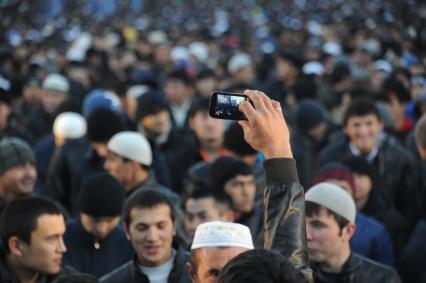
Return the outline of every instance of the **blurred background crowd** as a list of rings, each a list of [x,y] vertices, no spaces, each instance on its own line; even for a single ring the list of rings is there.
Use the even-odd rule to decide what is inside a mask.
[[[23,157],[33,168],[27,169],[22,186],[29,185],[29,192],[50,197],[59,203],[70,218],[80,215],[81,209],[101,204],[79,197],[87,179],[97,173],[108,172],[121,184],[127,196],[141,187],[159,188],[175,204],[182,226],[177,235],[184,246],[190,244],[197,225],[206,220],[232,220],[250,226],[256,246],[262,246],[262,213],[261,200],[264,181],[263,156],[245,143],[239,124],[210,118],[208,114],[208,98],[215,89],[239,93],[246,89],[259,89],[281,103],[292,134],[292,146],[300,180],[305,189],[325,180],[334,180],[352,194],[362,219],[356,223],[361,232],[352,240],[352,249],[372,259],[397,268],[404,279],[411,280],[412,270],[423,263],[414,258],[425,254],[417,249],[424,243],[415,235],[424,233],[426,168],[416,142],[414,127],[426,110],[426,4],[418,0],[395,1],[365,0],[354,1],[332,0],[257,1],[105,0],[0,0],[0,139],[16,137],[30,145],[35,158]],[[130,134],[141,133],[149,143],[139,148],[116,134]],[[215,217],[210,218],[212,204],[202,201],[210,198],[216,202]],[[3,160],[2,178],[9,167],[16,165]],[[12,200],[2,192],[1,205]],[[140,167],[126,167],[127,161],[135,161]],[[91,272],[98,277],[111,270]],[[107,236],[92,231],[98,240]],[[98,217],[107,215],[104,209]],[[71,254],[67,263],[73,263]],[[116,261],[116,267],[125,261]],[[196,210],[203,207],[204,214]]]

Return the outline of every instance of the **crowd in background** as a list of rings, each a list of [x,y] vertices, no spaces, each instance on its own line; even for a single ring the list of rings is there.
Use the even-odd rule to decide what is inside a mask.
[[[404,280],[415,282],[413,270],[421,269],[424,249],[413,253],[421,244],[416,238],[426,218],[426,167],[415,136],[416,123],[426,111],[426,6],[419,1],[331,1],[141,1],[16,1],[0,1],[0,144],[0,169],[1,207],[27,193],[49,197],[57,202],[67,217],[65,262],[75,269],[101,277],[132,258],[133,251],[119,222],[125,200],[141,190],[155,189],[163,194],[174,208],[176,221],[175,240],[183,250],[189,248],[198,223],[210,220],[236,221],[250,227],[255,247],[263,247],[263,219],[262,196],[265,179],[262,164],[264,157],[244,141],[243,131],[237,123],[210,118],[208,114],[210,93],[217,90],[241,93],[247,89],[259,89],[280,103],[290,129],[292,147],[300,182],[306,191],[315,184],[326,181],[333,182],[352,194],[357,210],[357,231],[351,241],[352,250],[378,262],[396,268]],[[107,265],[95,268],[81,259],[85,249],[72,248],[87,239],[99,251],[102,242],[113,230],[118,244],[100,256],[112,258]],[[4,173],[17,164],[27,166],[18,191],[5,193],[12,178]],[[95,219],[110,218],[102,230]],[[91,236],[78,234],[82,226]],[[180,247],[173,256],[180,257]],[[121,258],[114,256],[119,249]]]

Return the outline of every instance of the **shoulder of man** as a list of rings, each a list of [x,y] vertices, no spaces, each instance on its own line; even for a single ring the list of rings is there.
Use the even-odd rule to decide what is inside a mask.
[[[131,260],[107,274],[100,278],[100,282],[103,283],[129,283],[133,282],[134,274],[134,265],[133,260]]]
[[[168,281],[170,282],[177,283],[189,283],[191,282],[191,278],[188,273],[186,268],[187,264],[190,260],[190,253],[187,251],[182,247],[178,247],[176,251],[176,256],[174,261],[174,265]]]
[[[362,256],[353,254],[352,259],[353,267],[352,271],[362,274],[362,278],[369,278],[368,280],[373,283],[376,282],[399,283],[401,280],[396,270],[388,266],[379,263],[369,259]]]

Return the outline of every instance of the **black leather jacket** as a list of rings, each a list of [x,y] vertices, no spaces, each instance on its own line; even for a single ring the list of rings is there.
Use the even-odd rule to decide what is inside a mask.
[[[264,166],[266,175],[266,188],[264,194],[264,207],[265,211],[264,224],[265,231],[264,238],[265,242],[264,247],[278,252],[289,259],[296,267],[304,273],[309,282],[313,282],[312,277],[312,272],[309,267],[308,260],[306,235],[304,190],[298,181],[296,166],[294,159],[280,158],[275,159],[269,159],[264,162]]]
[[[338,282],[347,283],[366,283],[364,282],[373,283],[401,283],[401,280],[395,270],[389,267],[380,264],[363,257],[352,253],[344,265],[342,270],[339,274]],[[314,275],[316,283],[325,283],[327,282],[324,274],[319,267],[312,263],[312,267],[315,272]]]
[[[10,268],[7,264],[6,260],[7,254],[3,247],[2,249],[0,246],[0,282],[3,283],[21,283],[21,282],[16,273],[10,269]],[[36,283],[50,283],[54,281],[58,276],[64,274],[77,273],[77,271],[72,268],[68,266],[64,265],[58,274],[50,275],[40,274],[39,278],[37,279]]]
[[[149,278],[143,273],[141,271],[138,264],[136,257],[131,261],[130,261],[113,271],[101,278],[100,283],[149,283]],[[190,255],[185,251],[181,248],[176,249],[176,254],[173,265],[173,268],[169,275],[168,279],[168,283],[191,283],[191,279],[187,271],[186,266],[190,259]]]
[[[395,206],[406,218],[408,220],[413,221],[418,215],[419,209],[415,203],[413,203],[413,199],[418,199],[420,192],[418,188],[420,180],[416,164],[412,155],[409,151],[402,147],[394,137],[383,133],[379,140],[380,145],[377,155],[371,162],[374,179],[374,188],[376,188],[391,206]],[[349,142],[347,136],[341,136],[333,143],[328,146],[322,151],[319,160],[321,166],[330,161],[340,161],[352,155],[351,151],[349,147]]]

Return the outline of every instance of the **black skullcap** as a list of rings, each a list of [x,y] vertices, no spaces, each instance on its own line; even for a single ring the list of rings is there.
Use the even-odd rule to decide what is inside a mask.
[[[226,157],[221,157],[217,159],[211,164],[209,173],[212,186],[215,191],[223,191],[225,183],[231,179],[239,175],[249,175],[253,174],[251,168],[243,161],[239,159],[233,157],[225,156]]]
[[[148,115],[155,114],[156,114],[164,110],[168,110],[168,107],[167,102],[161,94],[153,92],[149,92],[144,94],[138,99],[137,116],[138,121]]]
[[[99,108],[91,113],[88,118],[87,123],[87,135],[89,140],[95,142],[106,142],[115,134],[125,129],[124,124],[120,116],[116,113],[108,109],[104,108]]]
[[[80,211],[94,217],[109,217],[118,216],[121,214],[125,198],[125,193],[124,188],[120,185],[116,179],[107,173],[101,173],[89,177],[84,183],[80,195]]]
[[[257,153],[257,151],[250,146],[244,139],[244,133],[242,127],[237,123],[232,123],[229,127],[225,132],[224,138],[224,142],[223,146],[227,149],[239,155],[240,156],[252,155]]]
[[[296,113],[296,122],[298,127],[303,130],[308,130],[313,128],[318,125],[325,120],[325,116],[321,107],[319,103],[313,100],[305,99],[298,106]]]

